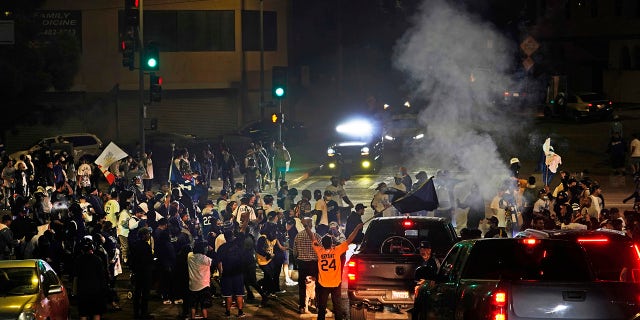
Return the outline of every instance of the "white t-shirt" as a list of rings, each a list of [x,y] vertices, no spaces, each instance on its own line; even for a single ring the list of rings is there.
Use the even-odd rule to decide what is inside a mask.
[[[336,201],[339,207],[343,207],[343,197],[347,195],[342,185],[335,186],[331,184],[327,186],[325,190],[330,191],[333,193],[332,200]]]
[[[633,150],[630,155],[632,157],[640,157],[640,140],[638,139],[633,139],[630,144],[631,150]]]
[[[199,291],[205,288],[210,286],[210,267],[213,261],[209,257],[203,254],[190,252],[188,254],[189,289],[191,291]]]
[[[246,205],[242,205],[238,206],[234,215],[237,222],[237,223],[241,225],[241,219],[242,215],[246,212],[248,212],[249,221],[253,221],[257,219],[257,217],[255,213],[255,210],[250,206]]]

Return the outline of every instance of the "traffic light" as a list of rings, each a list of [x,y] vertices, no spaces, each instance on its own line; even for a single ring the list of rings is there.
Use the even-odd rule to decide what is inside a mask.
[[[162,81],[163,81],[162,77],[158,76],[154,73],[150,73],[150,101],[155,102],[161,102],[162,86]]]
[[[287,86],[287,67],[282,67],[274,66],[272,69],[272,94],[274,98],[281,99],[286,97],[288,89]]]
[[[122,65],[130,70],[134,70],[134,66],[135,58],[134,56],[135,52],[135,42],[133,38],[127,33],[121,41],[122,61]]]
[[[136,28],[139,26],[139,8],[140,0],[124,0],[124,4],[125,22],[126,26]]]
[[[279,124],[284,123],[284,114],[282,113],[275,112],[271,114],[271,123],[275,124]]]
[[[157,47],[153,44],[149,44],[145,46],[143,54],[142,68],[147,71],[155,71],[159,70],[159,51]]]

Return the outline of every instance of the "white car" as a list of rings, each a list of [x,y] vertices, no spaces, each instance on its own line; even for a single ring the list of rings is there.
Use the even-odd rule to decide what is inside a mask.
[[[94,158],[100,155],[103,148],[103,144],[100,138],[93,134],[89,133],[73,133],[71,134],[63,134],[55,136],[43,138],[37,142],[28,149],[15,152],[9,155],[13,159],[17,160],[21,157],[19,156],[28,154],[32,155],[43,153],[49,153],[51,156],[56,153],[64,151],[73,155],[73,157],[76,161],[83,157],[88,156]]]

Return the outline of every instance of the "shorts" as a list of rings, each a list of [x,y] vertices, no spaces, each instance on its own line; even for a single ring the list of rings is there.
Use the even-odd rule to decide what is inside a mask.
[[[630,161],[631,165],[636,166],[640,166],[640,157],[630,157]]]
[[[220,277],[221,293],[223,297],[241,296],[245,296],[244,285],[244,281],[243,276],[240,272],[239,274],[235,274],[231,275],[224,274]]]
[[[94,315],[103,315],[106,311],[106,305],[104,301],[104,296],[99,294],[95,295],[89,294],[78,295],[78,312],[79,316],[85,316],[90,318]]]
[[[283,253],[283,265],[289,265],[289,250],[285,250]]]
[[[209,299],[210,297],[210,287],[206,287],[198,291],[190,291],[191,303],[192,308],[199,309],[205,308],[203,307],[205,299]]]

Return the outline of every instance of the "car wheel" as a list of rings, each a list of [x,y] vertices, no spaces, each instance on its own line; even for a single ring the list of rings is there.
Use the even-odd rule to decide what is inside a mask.
[[[366,308],[362,307],[351,306],[350,309],[350,315],[349,319],[352,320],[366,320],[366,312],[367,314]]]

